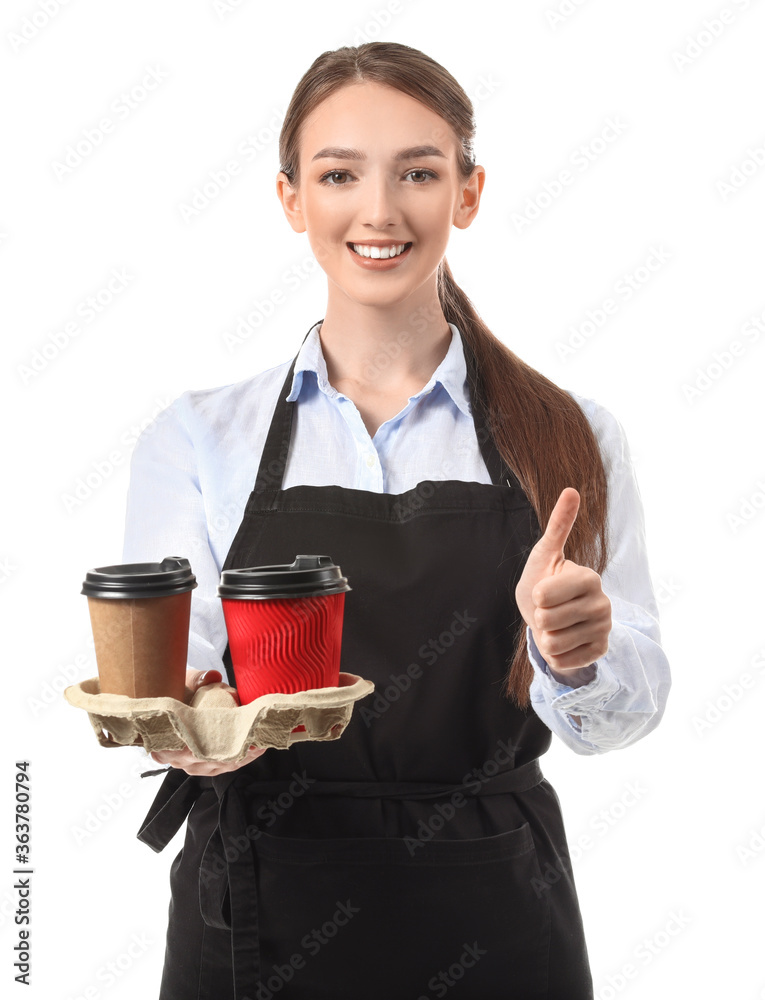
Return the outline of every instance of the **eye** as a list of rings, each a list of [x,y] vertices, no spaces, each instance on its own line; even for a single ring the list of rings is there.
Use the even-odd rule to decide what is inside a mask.
[[[328,186],[344,186],[343,184],[339,184],[334,181],[330,182],[329,177],[347,176],[348,172],[340,170],[331,170],[322,175],[319,179],[319,182]]]
[[[409,176],[413,174],[418,174],[424,176],[426,180],[415,181],[415,184],[421,185],[425,183],[427,179],[431,179],[436,178],[437,175],[432,171],[425,169],[413,169],[405,176]]]

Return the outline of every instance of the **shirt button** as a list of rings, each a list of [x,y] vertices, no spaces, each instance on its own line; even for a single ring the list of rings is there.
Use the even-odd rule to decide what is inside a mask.
[[[372,467],[376,464],[376,460],[374,456],[370,455],[368,455],[366,459],[366,463],[368,467]]]

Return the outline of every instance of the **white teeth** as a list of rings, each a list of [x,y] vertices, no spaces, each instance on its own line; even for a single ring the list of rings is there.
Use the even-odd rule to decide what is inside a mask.
[[[385,259],[396,256],[404,251],[406,244],[401,244],[388,247],[381,247],[355,244],[351,244],[354,251],[361,256],[379,259]]]

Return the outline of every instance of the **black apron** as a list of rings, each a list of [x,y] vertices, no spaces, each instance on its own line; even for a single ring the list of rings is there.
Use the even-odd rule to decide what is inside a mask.
[[[590,1000],[593,986],[558,796],[540,771],[538,759],[550,746],[551,733],[531,709],[520,710],[503,691],[520,619],[513,592],[530,549],[541,533],[534,510],[495,447],[473,385],[477,366],[463,338],[476,435],[493,484],[452,480],[424,481],[402,494],[302,485],[282,490],[296,404],[287,401],[295,364],[294,359],[278,398],[252,493],[223,568],[290,563],[301,553],[330,555],[347,579],[340,669],[374,681],[376,692],[355,704],[351,721],[338,741],[294,743],[288,750],[272,750],[237,771],[211,778],[192,777],[177,768],[169,771],[138,836],[159,852],[188,817],[185,845],[172,867],[170,915],[160,1000],[358,1000],[417,1000],[448,995],[449,1000]],[[228,648],[224,660],[235,685]]]

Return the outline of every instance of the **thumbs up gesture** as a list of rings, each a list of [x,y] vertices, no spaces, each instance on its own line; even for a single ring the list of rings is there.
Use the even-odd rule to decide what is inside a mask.
[[[581,566],[565,558],[564,547],[579,510],[580,498],[575,488],[567,487],[562,491],[551,514],[545,531],[530,553],[515,592],[516,599],[521,615],[532,631],[537,647],[556,679],[571,686],[577,686],[592,679],[591,672],[583,670],[608,651],[608,638],[611,628],[611,603],[603,592],[599,574],[587,567]]]

